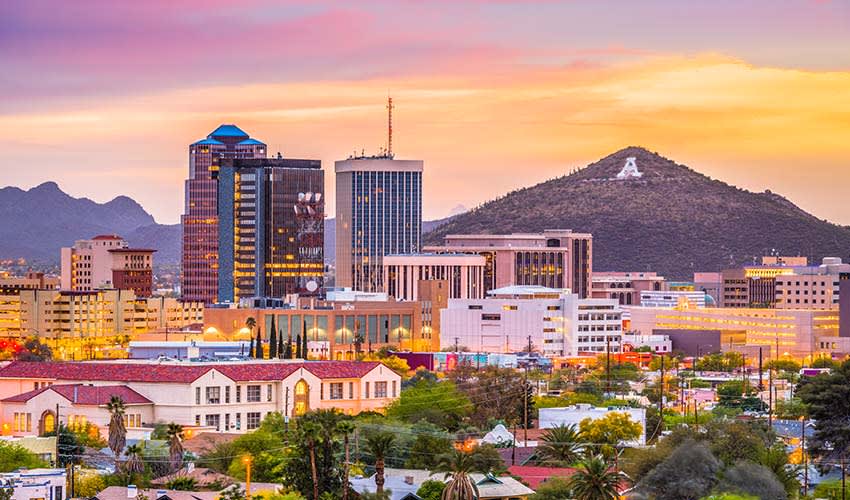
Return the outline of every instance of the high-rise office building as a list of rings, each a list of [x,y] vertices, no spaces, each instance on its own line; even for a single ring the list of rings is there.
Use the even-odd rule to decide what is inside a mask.
[[[189,177],[185,183],[185,209],[181,220],[183,229],[182,262],[182,295],[184,299],[209,303],[217,302],[218,234],[216,174],[222,158],[266,158],[267,149],[264,143],[250,137],[235,125],[221,125],[204,139],[189,145]]]
[[[152,257],[156,249],[130,248],[126,240],[116,235],[99,235],[89,240],[79,240],[71,247],[61,248],[61,289],[68,291],[91,291],[99,289],[110,289],[133,290],[138,297],[150,297],[152,293]]]
[[[419,252],[421,244],[422,182],[423,160],[395,160],[391,154],[374,157],[355,157],[335,162],[336,191],[336,286],[347,287],[362,291],[375,292],[383,290],[383,257],[392,254],[409,254]]]
[[[288,159],[278,157],[258,159],[222,158],[216,176],[218,180],[218,302],[231,302],[250,297],[282,297],[288,294],[317,295],[323,285],[324,257],[323,253],[324,233],[324,175],[320,160]]]

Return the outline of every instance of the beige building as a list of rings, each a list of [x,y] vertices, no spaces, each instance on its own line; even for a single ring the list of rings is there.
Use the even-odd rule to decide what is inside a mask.
[[[800,359],[815,356],[819,351],[819,342],[838,337],[838,329],[839,319],[836,311],[795,309],[784,310],[761,308],[657,308],[629,307],[631,329],[646,335],[651,334],[656,330],[692,330],[699,331],[736,330],[745,332],[746,336],[745,346],[752,348],[763,347],[765,356],[773,357],[785,355]]]
[[[60,285],[60,278],[53,276],[47,276],[41,272],[34,272],[30,271],[23,276],[14,276],[7,272],[0,273],[0,295],[10,293],[16,293],[20,290],[53,289],[58,289]]]
[[[464,235],[446,235],[443,246],[424,247],[424,251],[438,253],[466,253],[482,255],[485,259],[484,280],[484,292],[513,285],[524,286],[541,286],[560,289],[567,289],[583,298],[591,297],[592,243],[592,234],[576,233],[568,229],[545,230],[541,233],[523,233],[503,235],[484,234]]]
[[[39,434],[55,425],[57,403],[59,407],[59,422],[71,426],[91,423],[105,435],[110,416],[106,406],[112,395],[118,395],[127,402],[128,428],[136,430],[161,422],[172,422],[191,428],[205,428],[222,432],[243,433],[257,428],[268,413],[279,412],[290,417],[297,417],[311,410],[335,408],[347,414],[355,414],[365,411],[381,411],[400,395],[402,377],[379,362],[301,361],[274,361],[219,363],[161,362],[136,361],[40,363],[14,362],[0,369],[0,408],[4,433],[19,436]]]
[[[839,286],[841,273],[850,272],[850,264],[843,263],[840,258],[832,257],[823,258],[822,264],[818,266],[794,268],[794,274],[776,277],[775,292],[776,296],[775,305],[777,309],[814,309],[839,310]]]
[[[61,249],[61,289],[73,291],[90,291],[105,288],[112,288],[133,290],[138,296],[150,296],[152,291],[152,256],[155,250],[149,249],[132,249],[122,237],[115,235],[99,235],[89,240],[77,240],[73,247],[65,247]]]
[[[483,280],[485,261],[483,256],[471,254],[408,254],[406,255],[391,255],[383,257],[384,292],[398,300],[407,301],[419,301],[419,282],[425,280],[446,280],[449,299],[474,299],[483,298],[484,294]]]
[[[97,349],[121,342],[121,338],[163,329],[177,330],[203,323],[203,304],[196,302],[182,302],[175,298],[159,297],[137,297],[133,291],[112,289],[84,292],[49,290],[22,290],[17,294],[0,296],[0,339],[19,339],[36,336],[49,340],[55,356],[71,359],[97,357]]]

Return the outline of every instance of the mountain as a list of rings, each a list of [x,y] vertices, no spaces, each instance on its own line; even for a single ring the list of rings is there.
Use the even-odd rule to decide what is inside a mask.
[[[593,234],[593,269],[599,271],[656,271],[672,279],[691,279],[693,271],[714,271],[750,263],[774,249],[784,255],[806,255],[815,263],[825,256],[846,256],[850,250],[850,228],[829,223],[807,213],[782,196],[769,192],[755,193],[729,185],[639,147],[627,147],[571,174],[512,192],[453,218],[426,236],[426,244],[442,244],[445,234],[503,234],[515,232],[537,232],[547,229],[567,228]],[[620,179],[616,178],[631,156],[642,176]]]
[[[86,198],[75,198],[63,192],[55,182],[47,182],[26,191],[13,186],[0,189],[0,220],[4,221],[0,228],[0,258],[14,258],[23,257],[30,261],[59,262],[60,247],[72,245],[75,240],[89,238],[99,234],[118,234],[126,238],[134,246],[152,247],[158,250],[155,260],[161,263],[177,262],[181,241],[179,226],[161,226],[136,202],[127,196],[119,196],[106,203],[98,203]]]
[[[336,243],[335,234],[335,218],[325,219],[324,234],[324,259],[327,264],[333,264],[335,261],[335,247]],[[439,227],[449,221],[454,216],[450,216],[445,218],[431,221],[422,221],[422,231],[423,235],[428,233]]]

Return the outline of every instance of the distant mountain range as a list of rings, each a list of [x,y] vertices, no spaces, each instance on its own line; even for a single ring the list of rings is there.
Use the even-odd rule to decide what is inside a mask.
[[[72,245],[76,240],[90,238],[99,234],[117,234],[124,237],[134,246],[150,247],[158,250],[154,260],[163,263],[173,263],[179,260],[181,240],[181,230],[179,225],[160,225],[135,201],[125,196],[119,196],[106,203],[98,203],[86,198],[75,198],[63,192],[55,182],[46,182],[29,190],[23,190],[13,186],[0,189],[0,230],[0,258],[15,258],[22,257],[30,261],[53,263],[59,262],[60,247]]]
[[[751,263],[774,250],[784,255],[805,255],[817,264],[824,255],[846,257],[850,251],[850,228],[830,223],[807,213],[782,196],[771,192],[753,193],[711,178],[640,147],[629,147],[612,154],[576,172],[526,188],[514,191],[453,218],[425,236],[426,244],[441,244],[446,234],[533,232],[563,228],[593,234],[593,268],[597,271],[657,271],[672,279],[691,279],[693,271],[714,271]],[[633,158],[640,175],[618,180],[629,158]]]
[[[717,181],[641,147],[628,147],[571,174],[506,194],[471,210],[439,220],[423,222],[423,244],[441,244],[445,234],[533,232],[562,228],[594,234],[593,270],[657,271],[673,279],[690,279],[694,271],[712,271],[747,264],[774,250],[784,255],[806,255],[814,263],[824,256],[847,257],[850,247],[850,229],[814,217],[781,196],[772,192],[754,193]],[[72,198],[51,181],[25,191],[12,186],[0,190],[0,258],[19,258],[47,263],[58,263],[60,247],[100,234],[120,234],[134,246],[156,248],[155,262],[162,264],[180,263],[181,225],[160,225],[135,201],[123,195],[102,204],[83,198]],[[331,264],[335,257],[335,219],[325,220],[325,260]],[[640,176],[617,179],[628,159],[633,157]]]

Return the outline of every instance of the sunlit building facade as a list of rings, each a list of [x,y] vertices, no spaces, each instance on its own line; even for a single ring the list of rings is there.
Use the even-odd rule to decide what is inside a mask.
[[[235,125],[221,125],[204,139],[189,145],[189,176],[185,183],[185,201],[184,214],[181,219],[183,230],[182,253],[182,295],[185,300],[211,303],[216,301],[218,288],[218,255],[217,176],[222,158],[266,158],[268,149],[265,144],[249,136]]]
[[[324,254],[324,173],[319,160],[273,158],[263,159],[226,159],[221,160],[218,174],[219,205],[218,248],[219,260],[217,297],[219,302],[236,302],[245,297],[283,297],[289,294],[317,295],[323,286]]]
[[[388,255],[383,258],[384,272],[384,292],[398,300],[418,300],[419,282],[425,280],[446,280],[448,284],[448,294],[451,299],[484,298],[483,279],[485,260],[483,256],[468,254],[409,254],[405,255]]]
[[[71,247],[61,248],[61,289],[71,291],[88,291],[113,288],[124,290],[133,290],[136,295],[146,297],[152,294],[153,279],[152,274],[154,249],[130,248],[126,240],[116,235],[99,235],[89,240],[79,240]]]
[[[592,261],[592,234],[576,233],[570,230],[546,230],[542,233],[523,233],[504,235],[483,234],[465,235],[447,235],[442,246],[426,246],[423,251],[438,253],[473,253],[485,257],[484,282],[484,292],[503,287],[514,285],[542,286],[560,289],[569,289],[581,298],[590,298]]]
[[[383,291],[383,257],[387,255],[418,253],[421,248],[422,186],[423,160],[397,160],[390,157],[364,157],[335,162],[336,190],[336,286],[347,287],[366,292]]]

